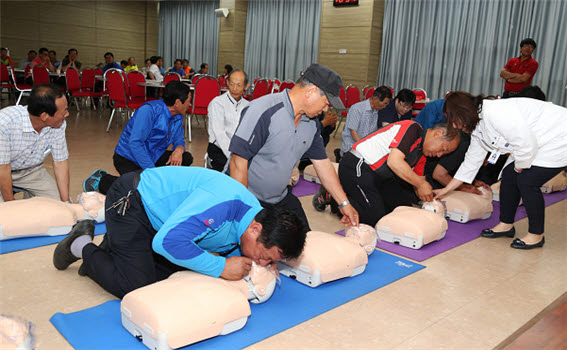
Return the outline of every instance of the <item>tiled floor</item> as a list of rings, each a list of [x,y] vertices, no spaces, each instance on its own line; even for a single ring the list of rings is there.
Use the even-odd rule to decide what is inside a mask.
[[[567,216],[567,200],[547,208],[545,248],[528,251],[513,250],[509,247],[510,239],[478,239],[424,261],[425,269],[254,345],[248,349],[489,349],[494,348],[567,291]],[[114,298],[89,279],[77,276],[78,262],[65,271],[57,271],[52,264],[52,255],[55,245],[0,255],[0,312],[25,318],[35,325],[36,349],[68,349],[72,348],[47,320],[56,312],[73,312],[97,305]],[[77,113],[73,108],[67,122],[67,140],[70,153],[71,179],[71,194],[75,196],[80,193],[82,180],[94,169],[101,168],[113,173],[112,155],[122,127],[114,122],[110,134],[104,131],[110,113],[108,109],[100,113],[84,109]],[[313,229],[331,232],[341,229],[338,219],[328,211],[317,213],[311,205],[311,196],[300,198]],[[193,121],[193,141],[186,147],[195,157],[195,165],[202,165],[207,142],[207,135],[201,119],[200,125]],[[340,145],[340,133],[327,146],[328,155],[333,156],[332,150]],[[527,231],[527,222],[523,219],[515,225],[520,234]]]

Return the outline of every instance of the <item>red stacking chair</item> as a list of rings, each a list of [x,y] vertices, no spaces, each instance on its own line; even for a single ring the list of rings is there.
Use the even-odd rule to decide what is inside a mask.
[[[32,86],[27,84],[18,84],[16,80],[16,76],[13,67],[10,67],[10,69],[9,73],[10,73],[12,77],[12,81],[14,84],[14,86],[19,93],[20,91],[20,93],[19,97],[15,105],[19,105],[19,103],[23,95],[29,95],[29,92],[31,92]]]
[[[425,90],[420,88],[412,89],[416,96],[416,102],[418,101],[422,101],[427,99],[427,95]],[[421,110],[424,108],[426,104],[424,103],[414,103],[413,108],[412,116],[415,118],[418,114],[420,109]]]
[[[376,89],[376,87],[369,87],[366,91],[366,93],[364,95],[365,100],[369,99],[370,98],[371,98],[374,93]]]
[[[85,94],[84,97],[90,97],[92,106],[94,110],[96,110],[96,106],[94,102],[94,98],[102,98],[102,92],[95,92],[95,70],[91,68],[86,68],[82,71],[81,78],[81,92]]]
[[[268,88],[267,92],[270,93],[272,93],[273,87],[273,80],[268,79],[267,82],[268,80]]]
[[[193,75],[191,83],[194,84],[195,84],[198,79],[202,76],[204,75],[200,74],[197,74],[197,73]]]
[[[81,83],[78,72],[74,68],[70,68],[66,71],[66,75],[67,93],[69,96],[74,98],[77,109],[79,111],[79,107],[77,97],[93,97],[93,92],[89,90],[85,89],[85,90],[81,89]],[[94,82],[94,75],[93,80]]]
[[[163,84],[165,85],[169,82],[173,80],[179,81],[181,80],[181,76],[178,73],[174,72],[168,72],[164,78]]]
[[[333,136],[336,136],[343,118],[346,118],[347,114],[347,110],[344,110],[340,112],[340,117],[336,127],[335,132]],[[341,87],[339,94],[339,96],[345,108],[347,107],[346,96],[346,92],[344,87]]]
[[[145,77],[143,73],[137,70],[130,70],[127,74],[128,82],[130,90],[130,97],[132,101],[137,103],[150,101],[155,99],[152,97],[147,97],[146,92],[146,87],[138,85],[139,82],[145,83],[146,81]]]
[[[269,93],[269,81],[266,79],[259,79],[254,86],[251,98],[251,100],[253,100],[263,96]]]
[[[15,86],[11,81],[10,75],[7,67],[4,63],[0,63],[0,79],[2,91],[2,93],[4,89],[7,89],[9,98],[10,98],[15,88]]]
[[[110,101],[113,108],[106,131],[107,132],[109,131],[113,117],[117,108],[123,108],[127,109],[128,117],[130,117],[133,110],[137,109],[145,103],[141,101],[139,102],[132,101],[132,99],[128,96],[126,87],[127,85],[122,71],[117,69],[110,69],[105,72],[105,75],[108,88]]]
[[[32,70],[32,76],[33,84],[35,85],[45,83],[50,83],[49,73],[48,69],[44,67],[39,65],[35,65]]]
[[[271,91],[270,89],[270,93],[276,93],[280,92],[281,81],[279,79],[275,78],[273,80],[273,85]]]
[[[280,84],[280,92],[284,91],[286,89],[290,89],[294,87],[295,85],[295,83],[293,81],[287,80]]]
[[[227,81],[225,76],[223,75],[218,75],[218,80],[221,87],[221,88],[225,88],[229,87],[227,85]]]
[[[346,103],[348,103],[344,106],[348,109],[353,105],[359,102],[360,102],[361,96],[359,88],[356,85],[352,84],[346,87]]]
[[[191,141],[191,127],[192,117],[195,115],[208,115],[208,105],[214,98],[220,95],[220,85],[218,81],[215,77],[207,75],[201,75],[195,84],[192,99],[192,104],[187,111],[190,115],[186,127],[189,141]]]

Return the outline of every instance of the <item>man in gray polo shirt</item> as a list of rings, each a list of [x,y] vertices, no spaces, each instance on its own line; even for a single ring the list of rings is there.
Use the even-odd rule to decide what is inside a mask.
[[[259,200],[262,205],[271,204],[295,211],[308,225],[307,218],[299,200],[291,193],[291,189],[288,185],[294,167],[302,157],[310,159],[323,185],[338,202],[340,210],[343,215],[341,222],[348,226],[352,224],[358,225],[358,213],[350,204],[340,184],[335,170],[327,156],[320,132],[316,121],[312,119],[328,109],[329,104],[338,109],[345,109],[338,95],[343,83],[340,76],[332,70],[319,64],[313,64],[303,72],[293,89],[279,93],[267,95],[251,102],[242,112],[240,123],[229,145],[231,156],[228,167],[230,175],[247,187]]]

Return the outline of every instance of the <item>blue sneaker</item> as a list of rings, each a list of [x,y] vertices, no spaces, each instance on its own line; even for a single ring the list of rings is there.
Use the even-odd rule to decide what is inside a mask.
[[[105,170],[99,169],[94,171],[93,171],[90,176],[83,181],[83,190],[86,192],[94,191],[98,191],[100,181],[103,176],[108,174]]]

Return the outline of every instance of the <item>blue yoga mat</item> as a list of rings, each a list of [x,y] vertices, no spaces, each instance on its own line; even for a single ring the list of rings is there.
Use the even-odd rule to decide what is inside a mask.
[[[67,234],[63,235],[57,236],[45,236],[29,237],[12,239],[0,241],[0,254],[3,254],[23,250],[39,247],[56,243],[58,243],[65,238]],[[95,235],[106,234],[106,227],[105,223],[95,224]]]
[[[260,304],[250,304],[252,313],[243,329],[224,336],[218,336],[190,345],[186,349],[212,349],[217,350],[242,349],[301,323],[422,269],[424,266],[377,250],[371,255],[365,272],[359,275],[324,284],[316,288],[312,288],[281,275],[281,284],[267,302]],[[75,349],[130,349],[128,350],[148,348],[128,332],[121,324],[120,300],[112,300],[95,307],[68,314],[57,313],[51,317],[50,321]]]

